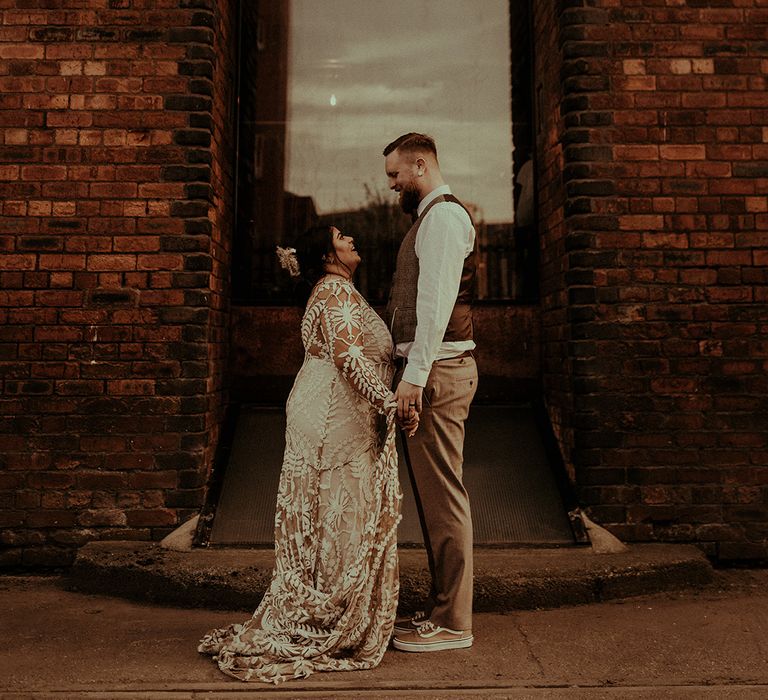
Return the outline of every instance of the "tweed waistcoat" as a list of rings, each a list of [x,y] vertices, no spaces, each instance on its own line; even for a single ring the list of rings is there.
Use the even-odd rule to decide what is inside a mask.
[[[395,344],[414,341],[417,322],[416,313],[416,306],[419,272],[419,263],[415,247],[417,233],[426,215],[435,204],[442,202],[454,202],[466,209],[455,196],[449,194],[438,196],[429,203],[402,240],[397,257],[396,266],[386,310],[385,318],[392,334]],[[473,331],[471,309],[470,305],[474,295],[475,271],[475,254],[473,250],[464,261],[458,295],[442,341],[447,342],[473,340]]]

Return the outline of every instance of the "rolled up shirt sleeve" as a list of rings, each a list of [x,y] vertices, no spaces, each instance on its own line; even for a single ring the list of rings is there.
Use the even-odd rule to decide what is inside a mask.
[[[433,206],[424,219],[416,237],[415,249],[419,262],[419,275],[416,306],[417,324],[413,343],[408,353],[408,361],[403,376],[404,380],[414,385],[425,386],[433,363],[436,358],[459,292],[464,261],[474,245],[474,231],[469,217],[460,205],[450,202],[445,202]]]

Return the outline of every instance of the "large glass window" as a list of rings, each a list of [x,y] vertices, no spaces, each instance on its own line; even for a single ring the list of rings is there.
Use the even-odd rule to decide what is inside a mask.
[[[288,245],[299,232],[316,222],[328,222],[354,236],[363,259],[357,278],[358,287],[373,304],[385,301],[400,240],[410,224],[387,187],[382,148],[403,133],[417,130],[435,137],[442,173],[454,192],[473,214],[479,240],[478,298],[530,301],[532,269],[532,189],[530,139],[518,136],[530,126],[519,106],[513,111],[513,82],[527,79],[511,27],[509,0],[390,0],[386,3],[356,0],[243,0],[240,5],[237,222],[233,276],[235,300],[242,303],[281,304],[291,302],[291,283],[275,262],[275,245]]]

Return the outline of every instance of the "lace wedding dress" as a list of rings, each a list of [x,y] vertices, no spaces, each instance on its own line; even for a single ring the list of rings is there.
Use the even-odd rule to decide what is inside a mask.
[[[279,681],[307,676],[315,671],[366,669],[378,665],[391,637],[398,596],[396,530],[400,517],[401,496],[397,473],[391,357],[392,341],[385,324],[348,280],[328,277],[317,285],[308,303],[301,327],[305,358],[287,402],[286,446],[278,493],[275,520],[275,567],[270,587],[250,620],[210,632],[202,639],[198,651],[213,655],[222,671],[241,680]]]

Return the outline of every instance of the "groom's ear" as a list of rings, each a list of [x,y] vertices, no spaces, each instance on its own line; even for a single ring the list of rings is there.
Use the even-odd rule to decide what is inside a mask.
[[[422,157],[417,157],[415,163],[417,170],[417,175],[422,176],[426,168],[426,160]]]

